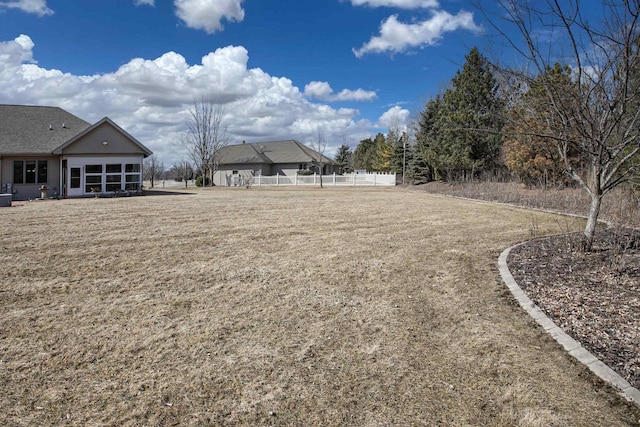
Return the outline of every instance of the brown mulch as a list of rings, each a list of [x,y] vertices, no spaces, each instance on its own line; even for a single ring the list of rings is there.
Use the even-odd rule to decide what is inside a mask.
[[[614,228],[598,232],[592,252],[580,251],[581,235],[564,235],[530,241],[512,250],[508,262],[512,275],[527,294],[555,323],[597,357],[623,377],[634,387],[640,388],[640,231]]]

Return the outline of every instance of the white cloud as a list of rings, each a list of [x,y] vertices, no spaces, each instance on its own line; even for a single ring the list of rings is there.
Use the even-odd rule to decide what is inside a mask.
[[[328,142],[327,152],[332,153],[342,142],[342,132],[348,133],[351,143],[362,139],[371,133],[372,122],[357,119],[358,110],[350,108],[335,109],[329,105],[310,101],[288,78],[272,76],[258,68],[247,68],[249,54],[243,46],[227,46],[208,53],[197,64],[189,64],[180,53],[168,52],[155,59],[136,58],[108,73],[85,76],[45,68],[37,64],[33,55],[34,44],[29,36],[22,35],[13,40],[0,43],[0,99],[3,103],[59,106],[92,123],[107,115],[155,152],[167,166],[187,155],[176,143],[180,137],[188,109],[194,98],[207,93],[226,108],[231,143],[261,141],[293,138],[308,143],[319,126],[325,131]]]
[[[439,5],[437,0],[351,0],[352,5],[357,6],[382,7],[392,7],[404,9],[433,8],[437,8]]]
[[[155,6],[155,0],[134,0],[134,5],[137,6],[146,5],[151,6]]]
[[[176,14],[188,27],[196,29],[201,29],[210,34],[223,30],[222,19],[226,20],[230,22],[241,22],[244,18],[244,10],[242,7],[243,0],[174,0],[174,4],[176,8]]]
[[[0,2],[0,12],[4,9],[18,9],[23,11],[23,12],[35,14],[41,17],[54,14],[54,11],[46,6],[46,0],[19,0],[15,1],[8,1]]]
[[[305,96],[314,98],[325,101],[371,101],[377,97],[376,91],[368,91],[359,88],[355,90],[345,89],[336,94],[327,82],[313,81],[305,86],[304,91]]]
[[[409,110],[401,108],[400,106],[394,106],[382,114],[378,120],[377,125],[380,127],[390,129],[397,129],[401,131],[406,131],[409,118],[411,114]]]
[[[456,16],[442,10],[433,12],[430,19],[417,23],[408,24],[399,21],[397,15],[392,15],[381,23],[379,36],[373,37],[359,49],[353,49],[354,54],[359,58],[368,53],[397,52],[404,52],[407,48],[422,47],[436,44],[442,37],[444,33],[455,31],[461,29],[476,32],[481,32],[482,28],[474,22],[474,17],[472,13],[465,11],[460,11]]]
[[[34,46],[32,39],[26,35],[22,34],[13,40],[5,42],[0,42],[0,64],[5,64],[29,62],[33,62],[32,50]]]

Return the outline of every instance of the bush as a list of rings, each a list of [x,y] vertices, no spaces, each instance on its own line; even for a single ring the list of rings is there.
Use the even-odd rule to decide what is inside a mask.
[[[195,184],[198,187],[202,187],[203,185],[203,178],[202,176],[198,176],[196,179]],[[208,186],[210,185],[210,179],[207,177],[205,181],[205,185]]]

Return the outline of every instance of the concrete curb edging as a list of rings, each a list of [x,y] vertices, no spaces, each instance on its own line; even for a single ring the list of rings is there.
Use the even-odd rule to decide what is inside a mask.
[[[572,356],[589,368],[596,375],[616,389],[622,397],[640,407],[640,390],[632,386],[622,377],[588,351],[577,341],[572,338],[559,327],[527,296],[514,279],[507,265],[508,256],[511,250],[523,244],[519,243],[504,250],[499,256],[498,265],[501,277],[520,306],[552,337]]]

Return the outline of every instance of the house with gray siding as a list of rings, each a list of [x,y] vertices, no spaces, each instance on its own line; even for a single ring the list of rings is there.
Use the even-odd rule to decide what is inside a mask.
[[[287,176],[293,176],[299,173],[320,172],[325,175],[339,172],[338,168],[333,160],[295,140],[278,141],[251,143],[244,143],[226,146],[220,149],[216,155],[216,171],[214,175],[214,184],[221,186],[232,186],[245,180],[249,177],[282,175]],[[318,160],[322,160],[324,170],[318,171]]]
[[[11,105],[0,105],[0,193],[11,193],[14,200],[26,200],[39,198],[45,188],[49,196],[78,197],[140,190],[142,185],[143,159],[153,153],[148,148],[107,117],[91,124],[58,107]]]

